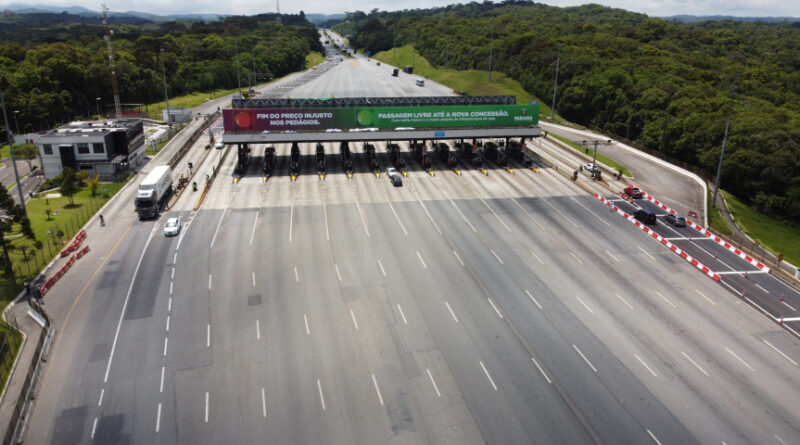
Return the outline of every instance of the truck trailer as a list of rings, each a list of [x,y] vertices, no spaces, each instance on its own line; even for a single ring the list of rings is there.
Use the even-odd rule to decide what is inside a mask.
[[[137,193],[135,200],[135,207],[140,219],[145,219],[155,217],[160,213],[173,191],[173,186],[171,172],[171,168],[165,164],[154,168],[145,178],[140,184]]]

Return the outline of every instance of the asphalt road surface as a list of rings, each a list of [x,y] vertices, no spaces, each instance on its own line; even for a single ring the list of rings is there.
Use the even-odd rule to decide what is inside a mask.
[[[75,305],[60,328],[28,432],[28,443],[258,443],[714,443],[800,443],[800,388],[797,371],[800,347],[791,335],[575,185],[549,169],[481,172],[466,167],[460,177],[436,162],[433,176],[421,170],[402,146],[410,172],[402,187],[392,187],[386,176],[369,173],[360,144],[353,144],[356,174],[348,180],[338,163],[338,147],[326,144],[328,173],[323,181],[313,173],[313,146],[302,143],[303,165],[296,183],[286,174],[289,146],[278,145],[280,173],[264,181],[258,160],[265,146],[254,147],[255,159],[239,182],[231,180],[236,153],[229,153],[200,210],[193,211],[198,195],[186,192],[169,212],[156,221],[136,221],[126,201],[105,211],[117,226],[96,236],[104,240],[92,252],[104,262],[81,277],[81,269],[70,272],[85,290],[67,294],[55,287],[47,297]],[[306,86],[340,96],[380,78],[362,59],[335,67]],[[163,237],[163,221],[170,216],[182,216],[183,228],[179,237]],[[377,144],[380,159],[386,160],[386,144]]]

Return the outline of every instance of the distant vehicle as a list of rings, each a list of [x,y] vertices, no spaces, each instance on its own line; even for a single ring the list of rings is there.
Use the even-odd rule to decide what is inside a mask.
[[[181,223],[180,218],[176,217],[168,219],[165,225],[164,230],[164,236],[177,236],[181,229]]]
[[[421,80],[416,80],[416,85],[421,87],[424,86],[424,80],[419,79]]]
[[[656,216],[654,212],[650,210],[644,209],[640,209],[635,211],[633,216],[638,220],[644,222],[642,223],[653,225],[651,224],[656,224]]]
[[[325,40],[324,43],[325,44],[327,45],[330,44],[329,40]]]
[[[665,220],[669,223],[677,227],[685,227],[686,225],[686,218],[681,215],[676,213],[674,214],[671,213],[666,215]]]
[[[391,75],[395,77],[398,77],[399,73],[399,69],[395,68],[394,68]]]
[[[390,167],[388,168],[387,169],[387,176],[391,177],[390,178],[394,176],[399,176],[399,174],[395,167]]]
[[[588,171],[593,173],[599,171],[599,166],[598,168],[597,164],[592,163],[588,163],[583,166],[584,170]]]
[[[404,70],[402,71],[408,74],[413,74],[414,67],[412,66],[404,66],[402,69]]]
[[[401,187],[402,185],[402,177],[399,175],[393,175],[395,176],[390,176],[390,180],[393,186],[397,187]]]
[[[632,185],[630,185],[624,189],[624,193],[629,196],[630,196],[635,199],[639,199],[643,198],[644,195],[642,191],[636,187]]]
[[[144,219],[157,216],[160,211],[166,203],[173,190],[173,186],[171,172],[171,168],[167,165],[162,165],[154,168],[145,178],[140,184],[135,199],[135,207],[140,219]]]
[[[376,65],[379,66],[381,65],[381,62],[377,61],[379,62],[376,62]]]
[[[215,147],[216,149],[220,149],[224,148],[224,144],[225,145],[222,141],[219,141],[215,143]]]

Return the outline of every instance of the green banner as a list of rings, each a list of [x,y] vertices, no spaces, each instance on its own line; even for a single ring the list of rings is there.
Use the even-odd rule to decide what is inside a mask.
[[[467,106],[436,106],[414,107],[380,107],[362,108],[357,110],[357,119],[359,127],[390,128],[406,127],[417,128],[427,128],[505,126],[526,126],[538,124],[539,116],[539,103],[528,105],[489,105]]]

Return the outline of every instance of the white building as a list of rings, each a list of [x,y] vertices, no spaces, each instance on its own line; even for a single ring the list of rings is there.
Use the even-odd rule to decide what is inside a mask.
[[[141,120],[130,119],[126,120],[90,121],[85,122],[79,121],[70,123],[58,128],[40,133],[34,138],[34,143],[38,144],[45,176],[48,179],[61,175],[64,166],[70,167],[77,172],[86,171],[91,177],[99,173],[101,180],[114,180],[128,173],[129,168],[135,169],[144,163],[145,152],[143,124]]]

